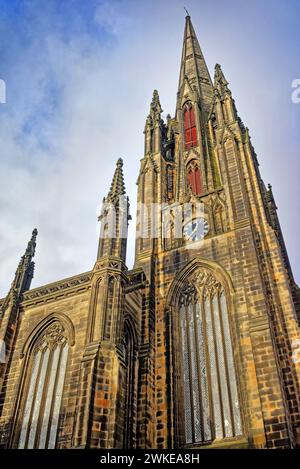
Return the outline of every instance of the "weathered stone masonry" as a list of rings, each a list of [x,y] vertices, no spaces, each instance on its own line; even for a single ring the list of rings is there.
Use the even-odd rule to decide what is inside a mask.
[[[0,339],[6,343],[6,361],[0,365],[0,448],[174,448],[179,447],[212,448],[294,448],[300,445],[300,359],[297,347],[300,341],[299,320],[299,289],[293,277],[278,217],[272,187],[266,187],[260,176],[257,158],[247,129],[238,115],[233,97],[220,65],[216,65],[213,82],[210,75],[189,16],[186,20],[175,117],[163,121],[159,94],[155,90],[145,126],[145,147],[137,183],[139,208],[137,232],[145,234],[136,239],[135,266],[131,271],[126,266],[127,227],[130,217],[123,175],[123,161],[119,159],[100,217],[101,229],[97,258],[92,271],[30,290],[37,233],[35,229],[18,267],[9,293],[0,303]],[[178,209],[188,203],[194,208],[200,201],[204,206],[201,219],[192,212],[189,220],[183,220],[182,236],[177,236]],[[161,214],[143,218],[153,204],[163,204],[170,214],[166,227]],[[108,219],[115,212],[114,235],[108,236]],[[150,236],[154,226],[158,226],[158,236]],[[198,233],[204,229],[204,240]]]

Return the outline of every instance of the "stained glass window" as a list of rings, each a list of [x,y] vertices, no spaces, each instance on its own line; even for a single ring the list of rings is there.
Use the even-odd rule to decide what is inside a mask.
[[[184,111],[184,121],[185,143],[185,149],[187,150],[191,148],[192,147],[197,146],[197,132],[196,125],[195,114],[193,106],[190,103],[185,106]]]
[[[202,185],[201,174],[197,164],[194,161],[188,166],[187,171],[187,179],[188,183],[191,188],[192,192],[196,195],[201,195],[202,191]]]
[[[18,448],[55,448],[58,424],[66,369],[68,350],[68,344],[63,327],[59,322],[53,322],[49,326],[38,339],[33,347],[29,361],[29,369],[31,369],[22,419]]]
[[[210,273],[202,272],[183,287],[180,298],[179,314],[181,337],[182,378],[184,405],[184,431],[186,444],[195,444],[208,443],[219,439],[230,438],[242,435],[242,428],[233,353],[226,298],[222,285]]]

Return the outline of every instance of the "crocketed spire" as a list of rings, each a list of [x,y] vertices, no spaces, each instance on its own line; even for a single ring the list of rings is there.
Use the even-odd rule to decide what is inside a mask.
[[[123,171],[123,162],[122,158],[119,158],[117,162],[115,171],[111,185],[106,201],[113,201],[120,196],[125,194],[126,190],[125,187]]]
[[[225,77],[221,67],[218,63],[217,65],[216,63],[215,68],[214,85],[218,90],[221,95],[227,94],[231,95],[231,93],[228,87],[228,82]]]
[[[31,281],[33,277],[34,266],[34,262],[32,260],[35,254],[36,244],[36,240],[38,232],[36,228],[32,232],[32,236],[28,243],[27,247],[24,254],[21,258],[16,272],[13,284],[14,288],[16,288],[21,291],[26,291],[30,286]]]
[[[160,102],[159,95],[157,90],[154,90],[153,95],[153,96],[150,108],[150,113],[152,116],[158,114],[160,115],[162,111],[161,105]]]
[[[37,235],[38,233],[37,229],[34,229],[30,240],[28,244],[24,254],[21,258],[18,265],[11,287],[3,303],[0,308],[0,320],[1,320],[6,309],[11,302],[11,300],[15,306],[25,291],[29,290],[33,278],[34,270],[34,265],[33,258],[35,254],[36,242]]]

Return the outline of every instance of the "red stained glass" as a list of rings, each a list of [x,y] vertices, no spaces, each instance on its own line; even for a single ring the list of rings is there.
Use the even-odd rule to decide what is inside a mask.
[[[198,167],[190,167],[188,170],[187,177],[188,183],[191,187],[192,191],[195,195],[201,195],[202,191],[202,184],[200,171]]]
[[[191,106],[186,108],[184,112],[184,119],[185,139],[185,148],[188,149],[197,145],[197,132],[195,118],[194,108]]]

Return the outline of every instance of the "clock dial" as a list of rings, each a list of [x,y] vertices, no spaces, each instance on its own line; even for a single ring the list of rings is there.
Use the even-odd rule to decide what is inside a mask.
[[[204,219],[203,218],[199,218],[193,220],[185,225],[183,229],[183,235],[186,240],[190,242],[194,242],[202,240],[205,237],[209,230],[209,226],[208,222]]]

